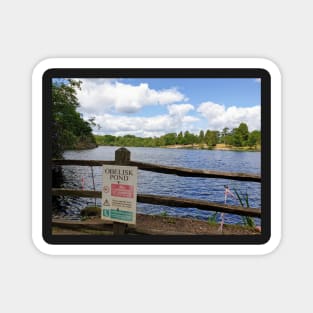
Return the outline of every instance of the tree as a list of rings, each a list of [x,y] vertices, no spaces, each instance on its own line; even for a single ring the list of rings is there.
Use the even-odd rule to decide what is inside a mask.
[[[166,135],[162,136],[164,139],[165,145],[175,145],[177,141],[177,137],[176,133],[167,133],[169,134],[164,134]]]
[[[221,140],[225,145],[226,143],[226,138],[229,134],[229,129],[230,128],[227,127],[223,128],[223,129],[221,133]]]
[[[255,130],[250,133],[249,134],[248,143],[249,147],[256,147],[256,146],[261,144],[261,132],[257,130]]]
[[[180,134],[177,135],[177,143],[179,144],[183,144],[184,143],[183,140],[184,142],[184,137],[182,131],[178,133]]]
[[[192,142],[192,135],[189,131],[185,131],[184,134],[184,144],[191,144]]]
[[[226,127],[220,132],[215,130],[206,130],[205,135],[203,130],[199,131],[199,136],[188,131],[176,133],[168,133],[160,137],[137,137],[133,135],[126,135],[122,137],[116,137],[112,135],[96,136],[97,143],[101,145],[131,146],[142,147],[155,147],[179,144],[187,145],[188,144],[206,143],[210,147],[216,146],[217,143],[223,142],[225,144],[240,147],[249,145],[251,147],[256,146],[261,144],[261,132],[257,130],[249,133],[247,124],[241,123],[238,127],[231,130]]]
[[[205,141],[204,131],[202,130],[200,130],[199,137],[199,143],[204,143]]]
[[[205,136],[205,140],[208,146],[215,146],[218,142],[218,131],[215,131],[207,130]]]
[[[249,134],[248,128],[247,124],[241,122],[238,128],[234,128],[232,132],[232,144],[235,146],[243,146],[247,145]]]
[[[238,130],[242,138],[243,144],[245,145],[248,139],[249,135],[248,127],[246,123],[240,123],[240,126],[239,124]]]
[[[91,124],[94,122],[93,118],[90,122],[84,120],[76,110],[80,106],[76,94],[77,89],[80,89],[81,83],[82,82],[69,79],[65,82],[54,81],[52,85],[52,125],[51,129],[52,133],[52,158],[62,158],[62,154],[66,149],[70,149],[87,146],[90,147],[95,146],[95,139],[92,134]]]

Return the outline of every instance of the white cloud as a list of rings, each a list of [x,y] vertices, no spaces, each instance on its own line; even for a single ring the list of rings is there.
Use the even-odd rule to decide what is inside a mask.
[[[199,118],[192,116],[183,116],[182,118],[182,122],[185,123],[191,123],[195,122],[199,120]]]
[[[194,106],[190,104],[171,104],[173,105],[169,105],[168,108],[169,114],[175,116],[183,116],[187,113],[192,110],[194,110]]]
[[[121,135],[132,134],[145,137],[149,135],[156,136],[169,132],[173,131],[175,129],[175,125],[172,124],[172,119],[167,115],[163,115],[152,117],[142,117],[120,116],[116,116],[109,114],[105,114],[100,116],[96,116],[95,122],[101,126],[99,133],[108,134]]]
[[[198,107],[197,112],[201,113],[208,121],[208,128],[211,129],[221,130],[225,127],[233,128],[238,126],[241,122],[247,123],[249,130],[260,129],[261,116],[261,110],[260,106],[246,107],[238,107],[234,106],[227,108],[223,105],[218,104],[211,102],[205,102]]]
[[[190,110],[194,109],[192,105],[186,104],[180,104],[182,105],[168,106],[169,114],[160,115],[148,117],[124,116],[119,116],[108,113],[95,116],[95,122],[101,127],[100,130],[96,130],[97,133],[102,134],[111,134],[119,136],[130,134],[143,137],[160,136],[170,132],[179,132],[183,129],[192,129],[195,127],[191,124],[199,120],[198,118],[188,115],[184,115]]]
[[[142,83],[136,86],[120,82],[117,80],[104,79],[100,80],[96,79],[80,79],[83,82],[81,90],[76,93],[81,106],[79,111],[94,114],[99,114],[111,112],[128,113],[135,113],[145,106],[154,105],[162,105],[169,104],[185,100],[184,95],[174,88],[170,89],[158,90],[151,89],[148,84]]]

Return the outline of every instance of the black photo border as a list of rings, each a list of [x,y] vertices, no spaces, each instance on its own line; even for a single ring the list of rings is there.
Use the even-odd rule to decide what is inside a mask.
[[[45,71],[42,77],[42,129],[43,133],[42,148],[42,235],[45,242],[52,245],[67,244],[82,244],[86,245],[91,244],[104,245],[115,244],[137,244],[150,245],[187,244],[208,245],[217,244],[258,245],[267,243],[271,236],[271,77],[268,71],[262,68],[54,68]],[[52,116],[51,112],[52,102],[52,78],[261,78],[261,209],[261,234],[253,235],[156,235],[120,236],[114,235],[110,236],[92,235],[52,235],[52,170],[51,127]]]

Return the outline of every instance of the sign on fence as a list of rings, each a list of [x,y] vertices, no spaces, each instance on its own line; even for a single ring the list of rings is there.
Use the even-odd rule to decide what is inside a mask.
[[[127,166],[107,165],[103,165],[103,177],[102,200],[101,218],[107,220],[130,224],[136,224],[136,209],[137,187],[137,167]]]

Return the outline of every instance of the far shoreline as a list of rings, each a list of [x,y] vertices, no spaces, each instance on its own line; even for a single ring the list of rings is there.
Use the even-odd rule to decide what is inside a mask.
[[[256,152],[260,152],[261,148],[260,147],[252,148],[247,146],[239,147],[230,146],[223,144],[218,144],[215,146],[209,146],[205,144],[190,144],[184,145],[176,144],[174,145],[160,146],[160,148],[175,149],[186,149],[205,150],[212,150],[229,151]]]
[[[209,146],[205,144],[184,144],[186,145],[178,144],[174,144],[176,145],[156,146],[127,146],[127,145],[124,147],[147,148],[155,148],[176,149],[197,150],[207,150],[226,151],[247,152],[261,152],[261,148],[262,147],[258,146],[256,148],[252,148],[248,146],[238,147],[231,146],[223,144],[218,144],[215,146]],[[103,145],[99,144],[96,146],[113,147],[121,147],[123,146],[107,145]]]

